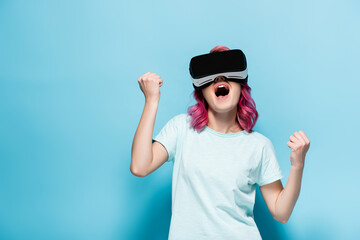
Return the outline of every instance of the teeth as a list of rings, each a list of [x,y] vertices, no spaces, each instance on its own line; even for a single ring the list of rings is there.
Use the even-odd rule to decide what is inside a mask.
[[[227,89],[226,85],[219,85],[217,88],[217,89],[222,88],[226,88]]]

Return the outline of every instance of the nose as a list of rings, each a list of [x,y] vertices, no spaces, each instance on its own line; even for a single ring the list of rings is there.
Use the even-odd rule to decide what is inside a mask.
[[[224,82],[222,81],[228,82],[226,77],[222,76],[217,76],[214,81],[214,85],[215,84],[219,82]]]

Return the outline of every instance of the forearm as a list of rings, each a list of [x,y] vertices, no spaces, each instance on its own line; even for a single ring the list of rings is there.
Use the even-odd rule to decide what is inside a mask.
[[[146,100],[143,112],[137,129],[134,138],[132,146],[132,151],[131,164],[130,168],[133,173],[138,175],[142,175],[142,173],[146,172],[148,167],[152,160],[152,138],[154,126],[158,105],[158,101]]]
[[[277,220],[284,223],[288,221],[293,210],[299,195],[300,191],[303,172],[303,166],[291,166],[290,173],[285,187],[280,193],[278,197],[275,205],[276,219]]]

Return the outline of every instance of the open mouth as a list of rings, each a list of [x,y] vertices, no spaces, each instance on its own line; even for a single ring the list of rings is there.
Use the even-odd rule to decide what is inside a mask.
[[[223,83],[220,83],[215,86],[215,95],[218,97],[224,97],[228,95],[230,90],[229,91],[229,87],[228,85]]]

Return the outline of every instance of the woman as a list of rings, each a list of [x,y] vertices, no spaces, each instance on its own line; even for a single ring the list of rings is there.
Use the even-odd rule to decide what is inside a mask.
[[[278,221],[284,223],[288,221],[299,195],[304,164],[305,156],[309,148],[310,142],[303,131],[295,132],[287,143],[291,151],[290,157],[291,165],[290,174],[284,189],[281,180],[283,176],[276,157],[275,150],[270,140],[262,134],[252,130],[258,117],[254,102],[250,95],[251,88],[247,85],[247,72],[245,81],[232,80],[224,75],[218,75],[204,86],[194,85],[194,94],[197,104],[189,108],[187,114],[180,114],[174,117],[165,125],[157,136],[152,139],[154,124],[160,96],[160,91],[163,81],[157,74],[148,72],[141,76],[138,80],[141,89],[145,96],[145,105],[138,128],[135,134],[132,149],[132,157],[130,169],[133,174],[141,177],[146,176],[154,171],[167,161],[174,163],[172,183],[172,212],[169,239],[262,239],[253,218],[253,209],[257,184],[268,208],[274,218]],[[232,50],[223,46],[217,46],[211,50],[208,55],[219,52]]]

